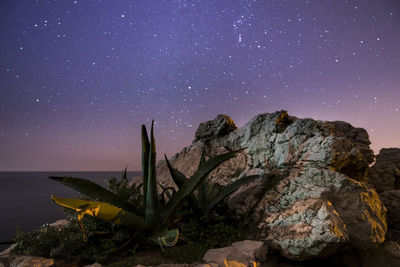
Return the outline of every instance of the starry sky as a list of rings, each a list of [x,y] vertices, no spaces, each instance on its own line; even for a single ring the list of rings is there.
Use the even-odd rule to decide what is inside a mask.
[[[0,171],[67,171],[86,171],[121,170],[128,165],[130,170],[140,170],[140,124],[150,125],[152,118],[156,121],[155,132],[159,160],[165,152],[169,157],[191,143],[199,123],[211,119],[222,113],[230,116],[240,127],[257,114],[285,109],[291,115],[322,120],[342,120],[367,130],[372,143],[371,147],[376,153],[383,147],[400,147],[400,2],[395,0],[365,0],[359,1],[329,0],[137,0],[133,1],[89,0],[52,0],[1,0],[0,5]]]

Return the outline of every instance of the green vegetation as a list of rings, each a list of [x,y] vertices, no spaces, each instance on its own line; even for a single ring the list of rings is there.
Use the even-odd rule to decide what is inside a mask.
[[[257,179],[259,179],[259,175],[253,175],[251,176],[247,176],[240,179],[221,189],[219,189],[215,186],[209,187],[206,179],[203,179],[197,189],[198,197],[197,199],[193,193],[189,193],[188,201],[195,213],[200,216],[203,216],[209,213],[220,201],[243,185],[244,185]],[[178,170],[172,167],[166,156],[165,155],[165,159],[170,173],[174,181],[179,188],[183,187],[188,179],[185,175]],[[203,149],[198,169],[200,169],[204,166],[205,162],[205,154]]]
[[[149,140],[146,127],[142,124],[142,154],[143,184],[131,183],[127,178],[127,168],[123,172],[120,179],[112,178],[107,181],[108,189],[86,179],[67,177],[48,177],[80,192],[85,198],[63,198],[52,196],[52,200],[66,209],[68,225],[58,229],[48,225],[30,233],[25,233],[19,228],[17,228],[15,253],[54,258],[61,265],[66,263],[78,266],[95,262],[117,266],[123,266],[140,264],[153,265],[164,263],[188,263],[200,260],[207,249],[229,245],[233,242],[245,238],[246,234],[237,229],[238,223],[235,219],[219,215],[216,208],[222,205],[221,200],[242,185],[259,178],[256,176],[244,177],[223,188],[209,187],[206,180],[207,175],[225,161],[235,156],[239,151],[232,151],[206,160],[203,152],[197,171],[189,178],[173,168],[165,156],[168,168],[179,189],[165,188],[156,181],[156,154],[152,122]],[[158,185],[163,193],[159,194]]]
[[[82,235],[79,228],[76,217],[71,214],[68,218],[68,225],[59,229],[47,225],[38,230],[25,234],[19,226],[17,229],[15,240],[17,245],[12,252],[20,254],[31,255],[54,258],[59,261],[63,261],[79,265],[88,264],[94,262],[104,262],[113,258],[120,252],[127,255],[131,252],[122,246],[130,239],[131,235],[129,229],[116,225],[111,224],[88,217],[83,218],[82,222],[85,226],[88,236],[88,242],[82,242]]]
[[[209,173],[223,162],[233,157],[238,151],[229,152],[212,158],[202,164],[190,179],[186,179],[181,185],[180,190],[174,193],[166,204],[161,207],[157,191],[156,168],[156,155],[155,142],[152,121],[150,141],[148,137],[146,127],[142,124],[142,154],[144,210],[140,210],[109,190],[104,188],[99,185],[84,179],[68,177],[51,177],[49,178],[60,182],[76,190],[94,200],[59,198],[52,195],[52,200],[56,203],[64,207],[78,211],[78,221],[81,222],[84,215],[92,216],[116,224],[120,224],[138,231],[150,240],[162,246],[171,246],[175,245],[178,239],[179,233],[178,229],[168,230],[166,228],[169,221],[177,207],[185,200]],[[88,239],[84,231],[83,225],[79,223],[84,235],[84,241]],[[122,180],[126,180],[126,171],[125,169]]]

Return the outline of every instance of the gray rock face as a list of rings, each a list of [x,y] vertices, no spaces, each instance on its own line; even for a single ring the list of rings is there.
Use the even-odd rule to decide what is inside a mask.
[[[379,153],[376,158],[376,162],[371,168],[368,172],[368,180],[376,189],[379,192],[396,189],[400,189],[400,148],[383,148]]]
[[[366,249],[377,246],[385,240],[386,229],[385,209],[380,202],[378,194],[372,189],[363,183],[351,179],[340,173],[327,169],[308,168],[303,170],[295,177],[285,178],[278,186],[275,192],[267,193],[262,199],[256,209],[261,216],[257,219],[266,239],[272,247],[280,250],[282,254],[291,259],[302,259],[325,256],[336,252],[341,245],[348,244],[355,248]]]
[[[290,116],[284,111],[268,114],[258,115],[236,132],[238,136],[234,139],[240,140],[240,147],[247,147],[247,151],[249,155],[249,165],[255,168],[277,168],[282,170],[286,170],[290,167],[296,165],[309,166],[321,168],[332,168],[337,171],[350,175],[353,178],[362,179],[368,166],[373,160],[373,152],[369,148],[369,143],[368,136],[365,130],[360,128],[354,128],[349,124],[342,122],[323,122],[310,119],[299,119]],[[233,139],[231,143],[237,143]],[[280,118],[287,116],[287,119]]]
[[[264,243],[259,241],[246,240],[233,243],[231,246],[222,248],[208,250],[204,256],[203,261],[211,265],[217,265],[221,267],[226,266],[227,263],[230,266],[238,266],[233,263],[238,263],[243,264],[240,266],[247,266],[251,267],[254,266],[254,262],[264,262],[268,253],[268,248]]]
[[[232,119],[229,117],[225,115],[219,114],[216,119],[202,123],[200,125],[197,130],[195,134],[195,141],[202,140],[207,140],[218,137],[223,136],[229,133],[237,128]]]
[[[219,134],[213,130],[211,134],[198,134],[193,143],[171,158],[171,164],[189,177],[197,168],[201,153],[204,148],[208,157],[220,154],[229,150],[244,148],[236,157],[227,161],[209,175],[208,182],[225,185],[246,175],[259,174],[263,179],[244,186],[231,195],[226,201],[231,210],[237,217],[251,219],[263,234],[258,238],[279,251],[289,259],[301,260],[333,254],[344,247],[367,249],[377,246],[384,241],[387,227],[385,214],[386,210],[374,189],[364,183],[366,172],[374,157],[373,152],[369,147],[368,133],[363,129],[355,128],[344,122],[329,122],[301,119],[288,115],[285,110],[269,114],[259,114],[242,127]],[[165,162],[161,161],[157,166],[157,176],[162,185],[175,186],[166,167]],[[221,129],[230,120],[224,116],[224,120],[218,119],[201,124],[198,133],[206,132],[203,128]],[[272,190],[265,191],[265,184],[272,186]]]

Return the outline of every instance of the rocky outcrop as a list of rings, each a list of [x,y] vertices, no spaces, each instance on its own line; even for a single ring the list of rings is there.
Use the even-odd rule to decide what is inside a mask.
[[[400,148],[382,148],[376,158],[376,162],[367,172],[368,181],[378,192],[387,210],[388,232],[387,237],[389,240],[400,241]]]
[[[368,180],[374,187],[378,192],[383,192],[389,190],[400,189],[400,148],[382,148],[376,158],[376,163],[372,166],[368,172]]]
[[[223,136],[229,133],[237,128],[235,124],[232,119],[228,116],[221,114],[217,116],[215,120],[205,122],[200,124],[195,134],[195,141],[200,140],[208,140],[222,136]]]
[[[400,246],[398,242],[392,241],[387,241],[376,249],[372,250],[366,251],[360,255],[361,259],[361,263],[360,266],[367,267],[385,266],[386,267],[395,267],[400,266]]]
[[[387,209],[388,232],[387,238],[390,240],[400,241],[400,190],[390,190],[380,193],[380,197],[382,201]]]
[[[224,163],[210,174],[208,178],[209,182],[225,185],[248,174],[259,174],[262,179],[242,187],[229,197],[226,201],[232,212],[237,217],[251,220],[253,224],[259,228],[261,234],[258,239],[263,241],[289,259],[304,260],[316,257],[325,257],[347,248],[367,249],[373,248],[384,242],[387,228],[386,221],[386,210],[375,190],[365,183],[367,171],[375,156],[369,146],[368,134],[364,129],[356,128],[345,122],[334,122],[316,121],[312,119],[301,119],[288,115],[286,111],[257,115],[241,128],[227,127],[234,124],[229,117],[220,115],[214,120],[202,124],[197,131],[193,143],[171,158],[171,164],[189,177],[196,170],[203,148],[207,158],[230,150],[243,149],[236,157]],[[157,164],[157,176],[162,185],[174,186],[164,161]]]

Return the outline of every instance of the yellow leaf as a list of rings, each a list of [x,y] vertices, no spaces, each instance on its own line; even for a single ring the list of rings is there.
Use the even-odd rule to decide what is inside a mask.
[[[88,215],[107,221],[117,224],[121,224],[120,216],[123,210],[110,204],[103,202],[84,200],[80,199],[68,198],[59,198],[53,195],[51,198],[55,203],[64,207],[76,210],[80,215],[81,219],[84,215]]]

